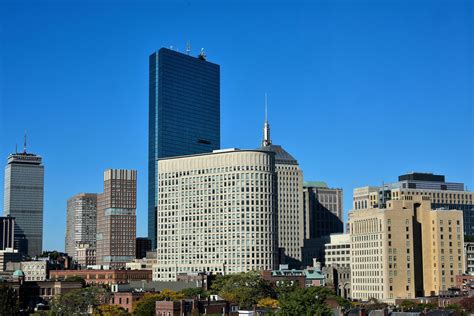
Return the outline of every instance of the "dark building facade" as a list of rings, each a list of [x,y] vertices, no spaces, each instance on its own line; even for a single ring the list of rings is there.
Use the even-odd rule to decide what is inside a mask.
[[[157,196],[157,159],[162,158],[208,152],[220,148],[220,66],[207,61],[203,53],[195,57],[162,47],[158,52],[153,53],[149,58],[149,165],[148,208],[148,236],[152,241],[152,247],[156,248],[157,223],[156,218]]]
[[[343,196],[342,189],[338,189],[328,188],[326,184],[322,182],[305,182],[303,188],[303,202],[305,215],[304,216],[305,223],[304,224],[305,230],[304,234],[306,239],[317,238],[335,233],[343,233]]]
[[[151,239],[143,237],[137,237],[136,240],[136,259],[141,259],[146,257],[147,252],[151,250]]]
[[[5,216],[7,217],[0,217],[0,250],[13,249],[14,247],[14,218],[9,216]]]

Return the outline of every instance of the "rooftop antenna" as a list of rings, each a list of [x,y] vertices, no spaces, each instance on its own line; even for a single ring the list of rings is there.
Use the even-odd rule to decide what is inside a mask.
[[[25,129],[24,140],[24,149],[23,153],[25,153],[26,155],[27,150],[26,152],[27,144],[27,133]]]
[[[18,151],[18,145],[16,142],[15,147],[15,152],[17,155]]]
[[[186,48],[185,50],[187,55],[190,55],[191,50],[191,46],[190,41],[187,41]]]
[[[264,137],[262,142],[262,146],[267,146],[271,145],[270,132],[270,126],[268,120],[268,108],[267,93],[265,93],[265,113],[264,132]]]
[[[202,60],[206,60],[206,56],[204,50],[204,48],[201,48],[201,51],[198,57],[198,58]]]

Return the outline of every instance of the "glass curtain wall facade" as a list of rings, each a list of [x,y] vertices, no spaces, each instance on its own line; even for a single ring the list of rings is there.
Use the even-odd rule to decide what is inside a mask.
[[[153,53],[149,58],[149,140],[148,231],[148,236],[152,241],[152,247],[156,249],[157,221],[156,213],[157,207],[157,159],[162,158],[208,152],[220,148],[220,66],[216,64],[206,61],[204,56],[195,57],[162,47],[158,52]]]

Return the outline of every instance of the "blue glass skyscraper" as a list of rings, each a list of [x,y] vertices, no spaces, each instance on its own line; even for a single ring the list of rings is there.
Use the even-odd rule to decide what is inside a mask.
[[[220,66],[207,61],[203,53],[195,57],[162,47],[158,52],[153,53],[149,59],[149,152],[148,219],[148,236],[152,241],[152,247],[156,248],[157,223],[156,218],[157,194],[157,159],[161,158],[207,152],[220,148]]]

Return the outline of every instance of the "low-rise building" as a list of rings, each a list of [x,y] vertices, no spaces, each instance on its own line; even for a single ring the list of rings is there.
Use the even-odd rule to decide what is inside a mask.
[[[92,245],[87,243],[80,243],[75,247],[76,259],[77,263],[80,268],[84,268],[88,266],[91,266],[96,264],[96,250],[95,246]]]
[[[325,278],[326,286],[331,286],[334,290],[337,295],[344,298],[349,299],[351,298],[351,283],[350,266],[345,266],[329,265],[331,266],[326,266],[322,268],[322,272]]]
[[[135,270],[152,270],[154,265],[158,264],[156,259],[151,259],[143,258],[141,259],[134,259],[133,262],[126,263],[125,269]]]
[[[466,274],[473,275],[474,275],[474,242],[465,242],[464,245],[465,262],[465,266],[464,270]]]
[[[281,264],[279,270],[267,270],[262,272],[262,278],[273,284],[278,287],[284,284],[297,285],[302,288],[313,286],[325,286],[325,280],[324,276],[321,271],[318,267],[299,270],[293,269],[289,269],[287,264]]]
[[[23,261],[25,262],[21,262],[21,270],[24,272],[25,276],[25,281],[43,281],[47,280],[48,276],[48,266],[46,261]]]
[[[64,271],[59,270],[57,271],[50,271],[50,278],[53,280],[66,280],[71,277],[80,277],[85,280],[86,284],[106,284],[110,285],[117,284],[130,283],[128,282],[137,280],[142,281],[151,281],[152,277],[152,270],[62,270]]]
[[[9,249],[7,250],[0,250],[0,272],[7,271],[8,262],[9,263],[17,263],[21,262],[22,258],[22,255],[17,250]]]
[[[112,295],[110,302],[110,305],[117,305],[123,308],[128,312],[131,313],[133,309],[133,305],[137,303],[145,294],[145,292],[143,291],[139,292],[131,290],[130,291],[120,292],[113,292]]]
[[[155,307],[155,315],[160,316],[170,316],[193,315],[193,313],[200,315],[223,315],[236,316],[240,315],[239,310],[237,305],[229,303],[223,300],[195,300],[185,299],[187,300],[173,301],[157,301]]]

